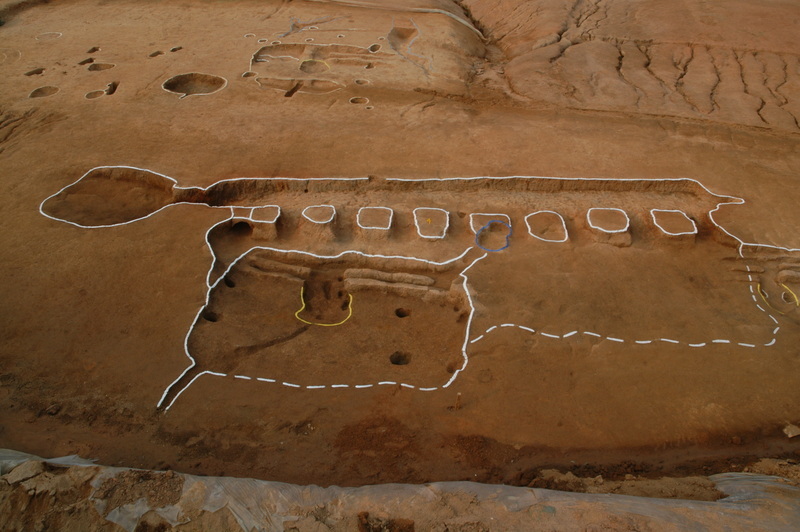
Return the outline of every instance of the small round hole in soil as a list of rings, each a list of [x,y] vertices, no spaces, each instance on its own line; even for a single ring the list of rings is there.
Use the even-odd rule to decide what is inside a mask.
[[[374,64],[373,63],[369,63],[363,68],[368,69],[372,69],[374,68]]]
[[[338,37],[336,38],[343,38],[346,36],[342,34],[340,34],[336,36]]]
[[[350,98],[349,102],[353,104],[365,104],[369,102],[368,98],[362,97],[354,97]]]
[[[89,71],[100,71],[107,70],[113,68],[114,68],[115,64],[107,63],[96,63],[92,62],[88,68]]]
[[[396,351],[389,356],[391,364],[396,365],[405,365],[409,364],[411,356],[410,354],[400,351]]]
[[[266,43],[269,41],[266,39],[259,39],[258,42],[261,43]]]
[[[796,303],[793,296],[788,292],[783,292],[781,296],[781,299],[786,303]]]
[[[182,46],[178,46],[170,49],[170,52],[176,52],[182,50]]]
[[[281,44],[281,41],[279,41],[275,40],[277,41],[272,41],[271,44],[273,45],[277,45]]]
[[[247,78],[252,77],[257,75],[256,72],[251,71],[247,71],[242,74],[242,77]]]
[[[358,85],[365,85],[369,83],[369,81],[365,79],[356,79],[355,82]]]
[[[203,319],[209,322],[217,322],[219,318],[218,314],[212,311],[208,310],[205,310],[202,315]]]
[[[312,42],[315,40],[312,38],[307,38],[306,37],[305,42]]]
[[[223,281],[226,286],[230,288],[234,288],[236,285],[235,281],[231,278],[226,276],[227,277],[224,277]]]
[[[231,226],[231,232],[238,236],[248,236],[252,234],[253,229],[251,224],[245,221],[238,221]]]
[[[381,45],[379,44],[372,44],[368,49],[369,52],[374,53],[378,52],[381,49]]]
[[[54,86],[43,86],[45,87],[40,87],[36,89],[30,93],[29,98],[34,98],[47,97],[55,94],[59,92],[59,88]]]
[[[164,52],[159,50],[155,51],[150,54],[149,55],[150,58],[156,57],[162,55],[164,55]]]
[[[366,111],[367,110],[371,110],[375,108],[372,106],[365,106]]]
[[[300,70],[306,73],[311,73],[316,74],[325,72],[329,70],[330,68],[326,62],[318,60],[310,59],[302,61],[299,67]]]
[[[404,318],[407,317],[411,314],[411,310],[409,309],[401,308],[397,308],[395,311],[395,315],[400,318]]]
[[[100,51],[102,50],[98,47],[91,47],[86,53],[90,54],[95,53]]]
[[[92,91],[85,94],[85,98],[88,99],[95,99],[100,97],[106,94],[106,92],[102,90],[95,90],[97,91]]]

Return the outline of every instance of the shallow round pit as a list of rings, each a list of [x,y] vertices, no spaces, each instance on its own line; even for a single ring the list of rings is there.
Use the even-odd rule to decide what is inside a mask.
[[[84,97],[87,99],[95,99],[100,97],[104,95],[106,91],[100,90],[96,90],[94,91],[87,92]]]
[[[326,62],[319,60],[309,59],[303,61],[300,65],[299,69],[305,73],[316,74],[322,73],[331,69]]]
[[[181,74],[171,77],[162,84],[162,88],[166,91],[181,95],[181,98],[193,95],[202,95],[211,94],[223,89],[227,84],[227,80],[221,77],[209,74],[199,73],[194,72],[190,73]]]
[[[242,75],[243,78],[248,78],[253,77],[257,75],[257,73],[252,71],[246,71],[248,72],[244,72]]]
[[[410,362],[411,356],[409,353],[398,351],[396,351],[389,356],[391,364],[396,365],[408,365]]]
[[[34,90],[29,94],[29,98],[38,98],[51,96],[57,93],[60,89],[54,86],[44,86],[38,88]]]
[[[45,41],[54,40],[60,38],[63,34],[60,32],[46,32],[41,34],[40,34],[35,37],[37,41]]]
[[[115,67],[115,64],[107,63],[96,63],[92,62],[88,68],[89,71],[102,71],[111,69]]]
[[[397,308],[395,311],[395,315],[399,318],[405,318],[411,315],[411,311],[410,309],[402,308]]]
[[[252,234],[253,230],[252,224],[249,221],[240,220],[235,222],[231,225],[230,232],[237,236],[248,236]]]
[[[381,45],[379,44],[373,44],[367,48],[370,53],[375,53],[379,51],[381,49]]]
[[[369,103],[369,99],[365,97],[353,97],[348,100],[352,104],[365,104]]]
[[[365,85],[370,83],[369,80],[363,79],[356,79],[355,82],[355,84],[360,85]]]

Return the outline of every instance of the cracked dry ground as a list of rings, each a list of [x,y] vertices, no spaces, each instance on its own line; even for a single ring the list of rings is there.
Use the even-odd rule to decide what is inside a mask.
[[[96,166],[130,165],[172,176],[184,187],[207,187],[220,180],[241,177],[368,177],[377,189],[385,179],[528,175],[617,179],[695,179],[716,193],[746,198],[746,204],[721,208],[714,219],[745,241],[800,248],[796,191],[800,165],[800,67],[799,6],[781,1],[604,1],[400,0],[396,2],[282,1],[171,2],[64,0],[57,2],[0,2],[0,177],[4,186],[2,336],[0,351],[0,445],[45,456],[78,454],[106,464],[327,485],[464,480],[524,485],[549,482],[540,470],[573,471],[577,476],[690,475],[741,469],[762,456],[797,460],[798,443],[781,433],[786,423],[800,423],[798,320],[787,313],[775,347],[694,352],[687,347],[546,343],[507,329],[495,334],[452,388],[429,394],[398,388],[300,391],[230,378],[199,378],[167,414],[154,408],[162,392],[187,365],[182,342],[204,298],[211,259],[204,232],[230,215],[229,211],[182,204],[130,225],[90,231],[48,219],[38,212],[39,203]],[[569,271],[552,272],[538,262],[501,275],[509,294],[522,299],[570,285]],[[574,261],[600,285],[634,286],[638,273],[599,243],[576,247],[576,254],[606,250],[608,269],[593,272],[591,259]],[[74,200],[78,207],[100,197],[116,208],[136,210],[148,197],[97,190]],[[326,200],[278,193],[270,203],[295,213]],[[332,380],[359,355],[341,351],[318,361]],[[455,191],[443,196],[457,215],[478,210]],[[610,194],[601,190],[580,200],[603,207]],[[649,294],[630,290],[631,308],[644,307]],[[652,299],[676,305],[668,289]],[[550,301],[547,308],[568,309],[573,301]],[[435,253],[437,243],[421,242],[426,253]]]

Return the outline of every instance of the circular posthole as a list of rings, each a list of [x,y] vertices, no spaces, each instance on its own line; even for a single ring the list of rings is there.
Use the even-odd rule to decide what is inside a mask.
[[[231,277],[227,276],[223,278],[223,281],[226,286],[230,288],[234,288],[236,285],[235,281],[231,278]]]
[[[244,72],[242,75],[243,78],[249,78],[257,75],[257,73],[252,71],[246,71],[248,72]]]
[[[162,88],[166,91],[181,95],[182,98],[192,95],[201,95],[214,93],[222,89],[226,86],[227,82],[224,78],[213,75],[195,72],[191,73],[181,74],[171,77],[162,84]]]
[[[337,37],[338,38],[343,38],[346,36],[342,34],[338,34]]]
[[[365,110],[372,110],[375,108],[372,106],[365,106]]]
[[[209,310],[205,310],[202,314],[203,319],[209,322],[216,322],[220,319],[218,314],[214,312]]]
[[[165,54],[164,53],[164,52],[160,50],[156,50],[158,51],[155,51],[150,54],[149,55],[150,58],[157,57]]]
[[[476,245],[482,249],[489,252],[496,252],[501,251],[509,247],[512,230],[510,225],[504,221],[500,220],[491,220],[479,230],[476,235]]]
[[[255,34],[253,33],[246,33],[245,35],[244,33],[244,38],[251,38],[255,37]]]
[[[57,93],[60,89],[54,86],[44,86],[38,88],[34,90],[29,94],[29,98],[38,98],[51,96]]]
[[[305,42],[309,42],[309,43],[314,41],[314,39],[312,38],[307,38],[306,37]]]
[[[400,318],[404,318],[408,317],[411,313],[411,309],[401,308],[397,308],[395,311],[395,315]]]
[[[253,227],[248,221],[240,220],[232,224],[230,230],[234,235],[241,236],[250,236],[253,231]]]
[[[60,38],[63,34],[60,32],[46,32],[36,36],[36,40],[41,41],[45,41],[52,40]]]
[[[396,351],[390,355],[389,359],[390,359],[391,364],[396,365],[407,365],[410,361],[411,355],[407,353],[399,351]]]
[[[381,45],[376,43],[369,46],[368,50],[370,53],[374,53],[378,52],[381,48]]]
[[[797,303],[793,295],[786,291],[784,291],[781,296],[781,299],[786,303],[792,303],[796,304]]]
[[[115,64],[107,63],[92,63],[88,68],[89,71],[101,71],[110,69],[115,67]]]
[[[95,99],[100,97],[104,95],[106,91],[100,90],[94,90],[96,91],[91,91],[85,94],[85,98],[88,99]]]
[[[353,97],[348,100],[352,104],[365,104],[369,102],[369,99],[365,97]]]
[[[86,53],[90,54],[99,52],[102,49],[99,47],[91,47]]]
[[[273,41],[269,44],[273,45],[277,45],[281,44],[281,41],[275,40],[277,41]]]
[[[363,79],[356,79],[355,82],[358,85],[365,85],[370,83],[369,80]]]
[[[325,61],[310,59],[308,59],[301,62],[299,69],[305,73],[316,74],[322,73],[331,69]]]
[[[258,42],[264,44],[262,43],[267,43],[268,41],[268,39],[259,39]]]

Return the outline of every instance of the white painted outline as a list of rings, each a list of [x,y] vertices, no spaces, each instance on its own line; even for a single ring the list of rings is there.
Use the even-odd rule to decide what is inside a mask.
[[[163,90],[172,95],[180,95],[179,100],[185,99],[190,96],[209,96],[217,93],[227,87],[228,83],[227,79],[219,75],[200,72],[187,72],[180,74],[175,74],[162,82],[161,87]],[[192,74],[198,74],[222,79],[224,82],[221,87],[211,92],[205,93],[199,93],[191,94],[181,93],[170,90],[165,87],[165,84],[176,77],[190,75]]]
[[[391,228],[393,220],[394,212],[392,208],[381,206],[367,206],[359,208],[357,213],[356,220],[358,227],[365,229],[384,230],[388,230]],[[384,227],[378,226],[369,226],[362,224],[361,217],[362,211],[367,210],[389,210],[389,216],[388,225]]]
[[[558,212],[550,210],[539,210],[525,216],[524,220],[529,234],[535,238],[547,242],[562,243],[568,241],[569,235],[564,217]],[[548,239],[540,236],[533,233],[529,222],[529,218],[542,213],[555,214],[560,219],[564,233],[564,238],[560,240],[554,239]]]
[[[416,181],[424,182],[429,181],[451,182],[480,180],[541,179],[569,181],[608,181],[617,182],[636,181],[659,182],[682,182],[693,183],[710,195],[721,199],[708,215],[712,223],[724,233],[739,243],[738,251],[740,258],[744,259],[743,250],[745,246],[766,248],[798,253],[800,249],[746,242],[732,234],[714,219],[714,213],[725,205],[741,205],[745,203],[745,199],[713,193],[697,180],[685,178],[632,180],[616,179],[545,177],[537,176],[513,176],[501,177],[477,176],[465,178],[442,178],[420,179],[387,178],[387,181],[411,182]],[[46,214],[43,209],[45,203],[96,170],[122,168],[138,170],[160,176],[172,182],[175,189],[197,189],[206,190],[220,183],[255,179],[297,181],[368,181],[369,178],[252,178],[243,177],[221,180],[205,188],[195,187],[180,187],[174,178],[146,169],[130,166],[119,165],[94,167],[76,181],[67,185],[41,202],[39,206],[40,214],[53,220],[82,228],[105,228],[126,225],[149,217],[172,205],[181,204],[196,204],[188,202],[170,203],[143,217],[115,224],[92,226],[86,226]],[[184,353],[192,363],[167,387],[158,403],[159,408],[169,390],[196,364],[188,349],[188,339],[203,310],[208,304],[211,291],[239,260],[254,249],[270,250],[281,253],[298,253],[325,259],[334,259],[352,253],[368,257],[416,260],[434,265],[443,265],[462,259],[474,247],[469,247],[458,256],[441,262],[437,262],[414,257],[371,255],[355,250],[348,250],[334,256],[324,256],[298,250],[286,250],[257,246],[243,252],[212,285],[207,278],[208,289],[205,302],[198,311],[184,341]],[[477,338],[470,340],[472,324],[475,312],[474,304],[469,290],[467,272],[475,264],[487,257],[488,252],[472,261],[459,275],[463,278],[463,287],[471,309],[466,326],[466,333],[462,349],[463,364],[443,386],[429,388],[400,383],[402,387],[416,389],[420,391],[433,391],[450,386],[469,363],[467,345],[478,342],[491,332],[498,329],[498,325],[493,325]],[[230,217],[215,224],[206,232],[205,240],[212,257],[212,263],[208,278],[217,259],[209,241],[208,236],[214,228],[233,219],[234,206],[218,206],[213,208],[227,208],[230,212]],[[736,342],[726,339],[715,339],[708,342],[686,344],[692,347],[703,347],[713,344],[727,344],[750,348],[756,348],[757,344]],[[172,406],[181,394],[202,375],[227,376],[226,374],[209,371],[202,371],[177,393],[166,409]],[[624,339],[606,336],[590,331],[582,331],[585,335],[616,342],[625,342]],[[514,324],[501,324],[502,327],[515,327],[532,334],[537,334],[533,328]],[[777,326],[772,332],[773,337],[768,343],[760,344],[765,347],[775,345],[777,335],[781,327]],[[746,265],[750,283],[748,287],[755,300],[753,285],[754,281],[750,267]],[[569,338],[580,331],[574,330],[560,336],[542,333],[555,338]],[[256,377],[257,382],[278,383],[276,379]],[[633,340],[637,344],[644,345],[651,344],[657,340]],[[779,320],[759,306],[761,310],[777,325]],[[661,342],[681,344],[677,339],[659,338]],[[300,384],[281,382],[285,387],[302,388]],[[376,385],[399,385],[392,381],[381,381]],[[373,383],[353,386],[360,389],[372,387]],[[305,389],[319,389],[322,385],[309,385]],[[418,209],[436,209],[420,207],[414,210],[416,224],[417,220],[416,213]],[[448,216],[446,229],[449,228],[449,212]],[[244,380],[248,376],[238,376]]]
[[[43,200],[39,206],[39,213],[52,220],[68,224],[80,228],[90,229],[118,227],[146,219],[171,206],[178,205],[199,205],[194,202],[178,202],[170,203],[144,216],[127,221],[113,224],[89,226],[52,216],[44,212],[44,204],[49,200],[57,196],[72,186],[77,184],[93,172],[105,169],[126,169],[146,172],[164,178],[173,183],[173,189],[180,190],[200,190],[205,192],[221,183],[256,180],[300,182],[341,181],[368,181],[369,177],[355,178],[295,178],[285,177],[263,178],[242,177],[225,179],[216,182],[206,187],[186,187],[177,185],[177,180],[164,174],[143,168],[123,165],[105,165],[92,168],[75,181],[66,185],[56,192]],[[252,206],[241,206],[235,205],[215,206],[204,204],[199,204],[205,207],[215,209],[250,208]],[[211,246],[206,239],[207,245]]]
[[[315,224],[322,225],[330,223],[333,221],[336,215],[336,209],[333,205],[325,204],[321,204],[317,205],[311,205],[304,208],[302,212],[302,216],[307,220]],[[330,209],[330,217],[325,220],[316,220],[310,217],[307,211],[315,208],[326,208]]]
[[[587,211],[586,218],[590,227],[601,232],[609,234],[614,234],[627,232],[630,227],[630,219],[627,213],[622,209],[610,207],[592,207]],[[592,212],[597,210],[621,212],[625,217],[627,223],[623,229],[613,230],[608,230],[598,226],[594,225],[591,218]]]
[[[665,234],[671,236],[694,235],[698,234],[698,229],[694,220],[683,211],[676,209],[651,209],[650,214],[654,225]],[[692,224],[693,229],[692,231],[675,233],[667,230],[659,224],[656,218],[655,212],[663,212],[678,213],[684,216],[684,218]]]
[[[63,32],[43,32],[45,33],[38,34],[35,38],[36,41],[42,42],[46,42],[52,40],[57,40],[63,36]]]
[[[265,206],[254,207],[251,211],[249,219],[255,222],[269,223],[272,224],[276,223],[280,217],[282,213],[281,207],[278,205],[263,205]],[[277,212],[273,219],[265,219],[256,217],[256,211],[270,208],[277,208]]]
[[[191,355],[188,344],[191,335],[204,310],[209,303],[212,291],[232,268],[242,259],[251,252],[255,250],[264,250],[287,254],[299,254],[322,259],[336,259],[349,254],[353,254],[371,258],[384,258],[402,259],[421,262],[437,266],[441,266],[455,262],[465,257],[474,248],[470,246],[456,257],[440,262],[413,257],[368,254],[357,250],[348,250],[335,255],[320,255],[305,251],[297,250],[287,250],[262,246],[254,246],[237,257],[219,277],[211,284],[207,284],[208,288],[204,303],[198,311],[184,339],[184,353],[190,361],[189,366],[171,383],[166,387],[157,405],[160,408],[172,387],[180,381],[186,373],[196,366],[196,361]],[[468,361],[467,348],[472,320],[475,310],[467,283],[468,279],[465,274],[474,264],[489,254],[485,253],[480,257],[474,260],[459,274],[463,279],[462,285],[470,305],[470,312],[465,329],[465,337],[462,347],[462,357],[464,361],[461,368],[457,369],[446,383],[439,387],[418,388],[423,391],[432,391],[450,386],[461,371],[466,368]],[[226,376],[226,374],[204,371],[197,375],[185,386],[178,392],[169,404],[165,406],[165,411],[169,409],[183,392],[194,383],[199,376],[205,374],[220,376]],[[279,382],[285,386],[295,388],[308,388],[317,389],[324,388],[325,385],[304,385],[288,382]],[[211,269],[216,261],[216,256],[207,237],[218,225],[228,222],[230,218],[215,225],[206,232],[206,241],[213,257]],[[389,381],[384,381],[377,384],[399,384],[403,387],[414,389],[414,385]],[[266,382],[279,383],[274,379],[268,379],[256,376],[255,380]],[[361,389],[368,386],[365,384],[360,384]]]
[[[485,213],[480,212],[476,213],[471,213],[469,216],[470,229],[472,230],[473,234],[477,235],[478,231],[493,221],[504,221],[499,218],[504,218],[510,229],[511,227],[511,219],[509,215],[500,213]],[[485,216],[490,217],[490,220],[476,228],[475,226],[474,219],[475,216]]]
[[[441,208],[429,207],[418,207],[413,210],[414,223],[418,235],[423,238],[430,239],[444,239],[449,229],[450,221],[449,212]],[[420,224],[420,220],[418,215],[418,211],[439,211],[445,213],[446,221],[445,226],[440,236],[434,235],[430,236],[422,234]]]

